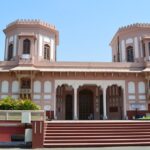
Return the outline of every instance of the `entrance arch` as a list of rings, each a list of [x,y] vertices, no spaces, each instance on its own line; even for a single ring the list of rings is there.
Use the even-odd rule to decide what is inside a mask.
[[[86,120],[91,119],[89,118],[90,116],[92,120],[93,119],[95,118],[93,118],[94,114],[94,106],[93,97],[93,93],[92,91],[87,89],[82,89],[84,90],[79,91],[79,119],[82,120]]]
[[[116,85],[111,85],[113,86],[109,86],[106,91],[106,95],[107,115],[108,119],[113,120],[119,120],[123,118],[123,91],[121,87]]]
[[[72,87],[66,84],[64,84],[62,85],[57,87],[56,92],[56,109],[57,119],[60,120],[72,120],[73,118],[73,100],[74,100],[73,96],[73,92],[74,92]]]

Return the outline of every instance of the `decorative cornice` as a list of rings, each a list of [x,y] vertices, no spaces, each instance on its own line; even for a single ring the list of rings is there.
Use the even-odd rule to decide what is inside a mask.
[[[131,24],[126,26],[120,27],[118,31],[122,31],[135,28],[146,28],[144,27],[149,28],[150,28],[150,23],[134,23],[136,24]]]
[[[109,45],[112,45],[113,42],[116,38],[116,36],[117,38],[120,32],[122,32],[126,31],[124,32],[128,31],[127,32],[132,30],[135,29],[139,28],[137,29],[142,28],[150,28],[150,23],[133,23],[135,24],[131,24],[124,26],[120,27],[115,34],[112,39]]]
[[[14,25],[41,25],[48,28],[56,30],[55,26],[51,24],[49,24],[45,22],[38,19],[19,19],[17,20],[13,22],[12,22],[6,26],[6,28],[10,27]]]

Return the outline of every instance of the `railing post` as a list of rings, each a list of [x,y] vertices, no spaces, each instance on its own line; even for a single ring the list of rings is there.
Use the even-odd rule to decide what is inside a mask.
[[[8,113],[10,112],[6,112],[6,120],[8,120]]]
[[[43,118],[45,122],[46,120],[46,112],[45,109],[43,114],[44,114]]]

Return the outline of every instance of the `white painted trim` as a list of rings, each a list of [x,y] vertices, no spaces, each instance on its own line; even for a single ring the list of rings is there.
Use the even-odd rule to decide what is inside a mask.
[[[76,86],[78,87],[83,85],[86,84],[94,84],[98,86],[101,86],[102,88],[110,86],[114,84],[118,84],[116,85],[123,87],[121,88],[125,88],[125,80],[55,80],[55,87],[58,88],[56,87],[63,84],[67,84],[73,86],[73,87]]]
[[[139,51],[138,42],[138,38],[136,36],[134,39],[134,44],[135,54],[135,58],[139,58]]]
[[[17,35],[14,35],[14,43],[13,56],[15,57],[16,56],[17,46]]]
[[[38,47],[39,51],[38,52],[40,57],[42,57],[42,50],[43,52],[42,48],[43,49],[42,45],[43,41],[42,39],[42,35],[39,34],[39,42],[37,43],[39,43]]]
[[[53,37],[51,40],[51,45],[50,49],[51,47],[50,52],[50,60],[53,61],[54,60],[54,56],[55,46],[55,39]]]
[[[121,42],[121,50],[122,58],[122,62],[125,62],[126,60],[126,55],[125,42],[123,39]]]
[[[6,41],[5,54],[5,60],[7,60],[8,50],[8,37],[6,37]]]
[[[15,37],[11,36],[9,38],[9,43],[13,42],[14,38]]]
[[[132,38],[128,38],[126,41],[126,44],[130,44],[133,43],[133,39]]]

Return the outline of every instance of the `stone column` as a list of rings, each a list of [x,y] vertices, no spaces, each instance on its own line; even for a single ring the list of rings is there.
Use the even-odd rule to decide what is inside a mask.
[[[78,114],[77,101],[77,88],[78,90],[77,86],[74,86],[74,120],[78,120]]]
[[[107,115],[106,104],[106,87],[104,87],[103,90],[103,118],[104,120],[107,119]]]
[[[125,86],[123,90],[122,88],[123,92],[123,105],[124,115],[124,119],[127,119],[128,118],[127,115],[126,102],[126,93]]]
[[[57,87],[58,86],[54,87],[54,96],[53,94],[54,100],[54,119],[57,120],[57,101],[56,96],[57,92],[56,89]]]

